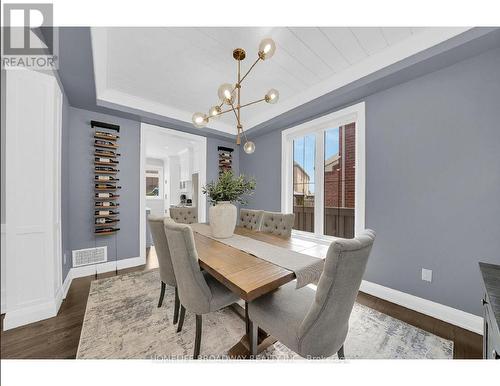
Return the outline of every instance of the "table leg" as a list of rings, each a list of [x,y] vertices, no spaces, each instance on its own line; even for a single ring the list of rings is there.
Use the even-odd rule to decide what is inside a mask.
[[[233,359],[247,359],[251,358],[251,351],[249,334],[250,332],[249,330],[250,324],[248,320],[248,314],[247,303],[245,309],[235,302],[231,307],[234,312],[241,318],[245,321],[246,329],[246,334],[228,351],[228,356]],[[263,330],[259,327],[257,340],[258,344],[257,349],[257,353],[261,353],[277,341],[277,339],[268,334]]]

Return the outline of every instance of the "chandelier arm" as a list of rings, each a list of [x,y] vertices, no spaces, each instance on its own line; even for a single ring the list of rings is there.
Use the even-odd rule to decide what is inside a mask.
[[[212,116],[208,115],[210,116],[207,116],[207,119],[212,119],[217,117],[223,114],[225,114],[232,111],[232,109],[227,109],[229,110],[222,111],[216,115]]]
[[[235,109],[234,104],[231,104],[232,109],[227,111],[233,111],[235,115],[235,117],[238,123],[238,125],[240,124],[239,121],[238,115]]]
[[[256,60],[251,66],[245,74],[239,81],[240,86],[242,84],[240,83],[244,80],[254,67],[261,59],[259,56]]]
[[[263,99],[256,100],[252,102],[250,102],[240,106],[240,108],[242,108],[255,104],[260,102],[265,101],[265,98],[261,98]]]

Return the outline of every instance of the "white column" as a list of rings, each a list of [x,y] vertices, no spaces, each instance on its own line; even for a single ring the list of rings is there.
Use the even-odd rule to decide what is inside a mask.
[[[62,300],[60,197],[60,177],[62,95],[56,80],[52,75],[26,70],[8,70],[6,86],[6,182],[6,314],[4,322],[4,329],[9,329],[56,315]]]

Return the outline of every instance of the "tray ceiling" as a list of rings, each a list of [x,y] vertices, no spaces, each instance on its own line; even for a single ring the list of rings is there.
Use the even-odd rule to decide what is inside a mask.
[[[272,37],[277,45],[276,53],[270,60],[259,63],[242,85],[242,104],[262,97],[268,89],[275,88],[280,91],[280,100],[277,105],[259,104],[242,109],[242,121],[245,130],[362,77],[464,32],[467,28],[351,27],[282,27],[272,28],[266,27],[170,28],[92,27],[92,38],[97,100],[99,105],[145,111],[189,122],[193,113],[197,111],[207,112],[209,107],[217,103],[217,87],[224,82],[235,83],[236,63],[232,57],[232,50],[237,47],[245,48],[248,57],[241,63],[244,72],[257,56],[257,47],[263,37]],[[227,114],[210,124],[210,128],[233,134],[236,130],[233,115]]]

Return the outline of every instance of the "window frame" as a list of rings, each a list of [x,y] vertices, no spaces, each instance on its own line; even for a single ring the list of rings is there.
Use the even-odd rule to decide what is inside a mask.
[[[309,134],[315,134],[315,172],[314,235],[323,236],[324,226],[324,140],[326,130],[335,127],[339,127],[349,123],[355,122],[355,141],[356,145],[355,160],[355,235],[365,229],[365,186],[366,164],[365,159],[366,155],[365,146],[365,101],[339,110],[329,114],[282,131],[281,194],[281,212],[286,213],[293,213],[293,140]]]
[[[159,193],[158,196],[148,196],[146,191],[145,196],[147,200],[163,200],[164,198],[164,192],[163,167],[155,165],[146,165],[145,169],[144,178],[145,181],[148,176],[151,177],[156,177],[156,175],[159,179],[158,184],[159,189]],[[158,171],[158,174],[150,173],[148,173],[148,170],[154,170]]]

